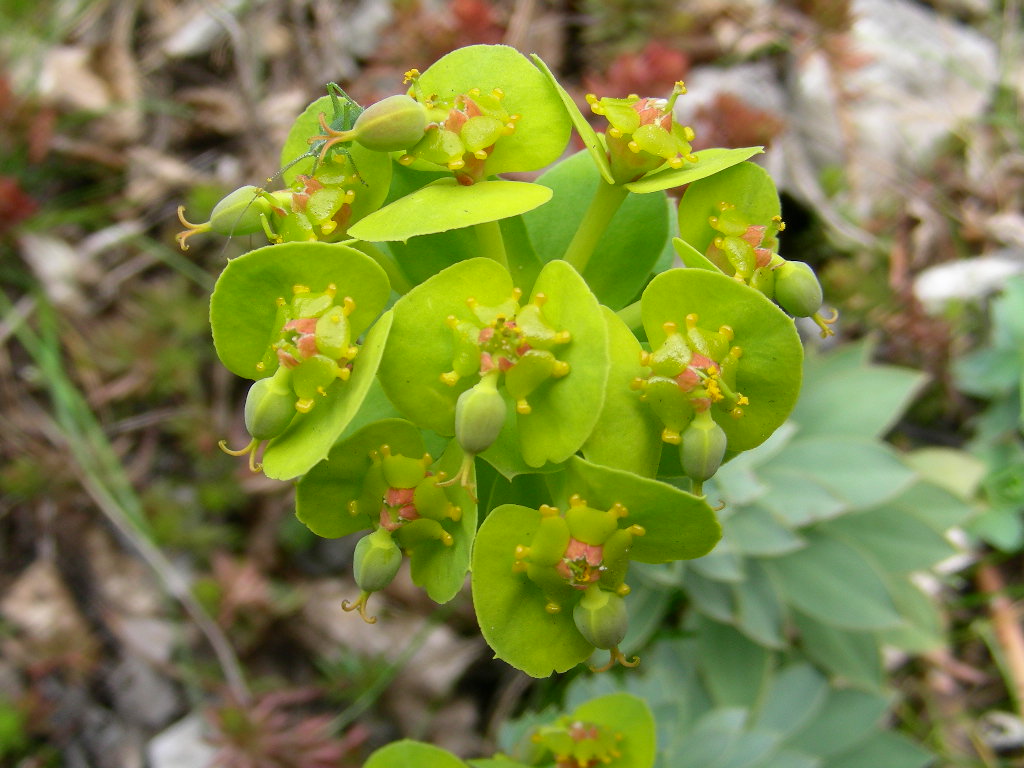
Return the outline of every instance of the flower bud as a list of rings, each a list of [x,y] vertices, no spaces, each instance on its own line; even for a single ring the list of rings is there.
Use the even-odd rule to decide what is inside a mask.
[[[402,552],[392,538],[390,532],[382,527],[360,539],[355,548],[353,573],[356,583],[364,592],[374,592],[383,589],[389,585],[397,573],[402,561]]]
[[[373,151],[386,152],[401,151],[413,146],[422,139],[427,125],[427,113],[423,105],[407,95],[400,94],[388,97],[370,106],[359,115],[352,128],[353,139],[363,146]]]
[[[290,370],[281,366],[273,376],[255,381],[248,391],[244,408],[244,419],[246,428],[251,436],[258,441],[269,440],[281,434],[288,427],[295,415],[294,398],[290,384]]]
[[[615,593],[600,589],[596,584],[588,588],[573,611],[573,618],[578,630],[585,640],[597,648],[606,649],[616,648],[625,636],[628,626],[628,615],[624,598]]]
[[[680,449],[681,462],[685,474],[697,483],[701,483],[714,475],[721,464],[725,453],[727,442],[726,434],[714,420],[708,411],[697,412],[693,420],[683,433]]]
[[[788,313],[797,317],[810,317],[820,309],[823,299],[822,288],[812,268],[807,263],[796,261],[786,261],[775,270],[775,301]]]
[[[497,389],[497,369],[491,374],[485,375],[475,386],[461,394],[456,403],[455,424],[455,433],[459,444],[466,453],[474,456],[484,451],[494,443],[501,431],[507,414],[507,407],[504,399]]]

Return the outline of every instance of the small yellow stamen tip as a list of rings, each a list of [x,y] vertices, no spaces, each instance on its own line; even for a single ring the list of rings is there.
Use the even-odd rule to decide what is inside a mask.
[[[448,169],[454,171],[462,169],[465,165],[465,161],[460,158],[460,159],[452,161],[447,164]]]
[[[627,145],[628,149],[632,152],[636,154],[640,152],[640,148],[639,144],[635,141],[630,141]]]
[[[401,156],[398,160],[399,164],[406,166],[411,165],[415,158],[411,154],[406,154]]]
[[[579,494],[574,494],[570,497],[569,502],[571,507],[575,507],[586,506],[587,504],[586,500],[582,498]]]
[[[664,332],[668,335],[675,333],[678,329],[678,324],[674,322],[670,321],[666,321],[662,326]]]
[[[732,341],[735,335],[734,331],[729,325],[724,325],[719,327],[719,331],[727,340]]]
[[[473,154],[476,159],[481,160],[486,160],[488,156],[487,152],[482,149],[474,152]]]
[[[442,382],[449,386],[454,386],[458,381],[460,377],[456,372],[452,371],[441,374],[439,378]]]
[[[681,434],[676,430],[672,430],[668,428],[664,428],[661,437],[662,441],[674,445],[679,445],[681,442]]]
[[[262,361],[258,362],[257,362],[255,366],[256,370],[261,372],[265,370],[265,363]]]
[[[623,583],[614,591],[621,597],[627,597],[631,592],[631,588],[627,584]]]
[[[543,504],[539,507],[539,511],[543,517],[551,517],[559,515],[560,511],[557,507],[552,506]]]
[[[344,367],[339,369],[337,376],[339,380],[347,382],[351,376],[351,371],[348,367]],[[326,392],[321,392],[321,394],[326,395]],[[318,392],[321,388],[318,388]]]
[[[699,317],[697,313],[691,313],[686,316],[685,321],[688,329],[692,329],[696,327]]]
[[[560,613],[562,607],[556,603],[552,602],[548,602],[545,606],[545,611],[550,614],[554,615]]]
[[[530,555],[530,547],[523,545],[517,545],[514,551],[514,558],[517,560],[523,560]]]
[[[516,401],[516,410],[518,414],[523,415],[528,415],[531,413],[532,409],[528,402],[524,398]]]
[[[351,500],[347,505],[347,509],[348,513],[352,516],[356,516],[359,514],[358,509],[358,502],[355,500]]]
[[[418,69],[413,68],[406,71],[403,76],[403,85],[414,81],[422,75]]]
[[[646,529],[639,525],[634,524],[630,526],[627,530],[634,536],[642,536],[646,535]]]
[[[451,547],[453,545],[454,541],[453,537],[447,532],[443,532],[440,537],[443,545],[447,547]]]

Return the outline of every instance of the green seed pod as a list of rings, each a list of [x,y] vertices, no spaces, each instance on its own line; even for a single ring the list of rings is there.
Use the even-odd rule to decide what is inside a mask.
[[[757,290],[770,299],[773,299],[775,294],[775,271],[770,267],[762,267],[754,270],[749,282],[749,285]]]
[[[585,640],[597,648],[606,649],[616,648],[625,636],[628,626],[628,615],[624,599],[617,594],[603,590],[595,584],[589,587],[573,611],[573,618],[577,628]]]
[[[823,299],[822,288],[812,268],[804,262],[786,261],[775,270],[775,301],[788,313],[797,317],[810,317],[820,309]]]
[[[402,561],[402,552],[391,536],[390,532],[382,527],[360,539],[355,548],[353,572],[356,583],[364,592],[374,592],[383,589],[389,585],[397,573]]]
[[[462,393],[457,400],[455,416],[455,433],[459,444],[466,453],[474,456],[484,451],[494,443],[502,429],[507,413],[506,403],[496,386],[498,373],[497,369],[486,375],[473,387]]]
[[[427,114],[423,105],[407,95],[400,94],[388,97],[366,108],[355,121],[352,130],[354,140],[367,149],[382,152],[391,152],[404,150],[418,143],[423,137],[427,124]]]
[[[716,473],[722,462],[726,450],[727,438],[725,432],[713,419],[708,411],[703,411],[696,414],[693,420],[683,433],[680,451],[682,466],[685,474],[698,483],[708,479]]]
[[[262,231],[261,214],[270,215],[273,207],[263,191],[252,185],[246,185],[235,190],[224,197],[213,209],[210,219],[210,226],[213,231],[226,236],[253,234]]]
[[[273,376],[255,381],[248,391],[244,408],[244,417],[246,428],[251,436],[258,441],[269,440],[281,434],[288,427],[295,415],[294,397],[290,383],[290,370],[280,366]]]

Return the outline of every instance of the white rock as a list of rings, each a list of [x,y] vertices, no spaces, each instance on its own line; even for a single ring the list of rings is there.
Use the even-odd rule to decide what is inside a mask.
[[[190,714],[151,739],[147,746],[147,755],[150,768],[207,768],[211,765],[216,749],[204,739],[205,722],[199,714]]]
[[[1024,260],[1010,256],[1010,252],[1004,251],[996,254],[938,265],[922,272],[914,282],[914,294],[928,312],[935,314],[941,312],[948,303],[954,300],[976,301],[999,290],[1008,278],[1024,271]]]

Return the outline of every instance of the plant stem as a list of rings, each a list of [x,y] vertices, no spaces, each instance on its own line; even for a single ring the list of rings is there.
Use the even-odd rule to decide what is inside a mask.
[[[601,237],[606,230],[612,218],[629,193],[624,185],[612,185],[601,179],[594,197],[591,202],[577,231],[569,245],[563,258],[568,262],[582,275]]]
[[[642,328],[642,319],[640,301],[637,301],[625,307],[616,312],[617,316],[632,330],[636,331]]]
[[[393,290],[400,295],[404,295],[413,287],[400,266],[391,254],[365,241],[352,240],[344,243],[362,252],[374,260],[385,272]]]
[[[480,247],[481,255],[488,257],[496,261],[508,270],[508,261],[502,233],[498,220],[474,225]]]

